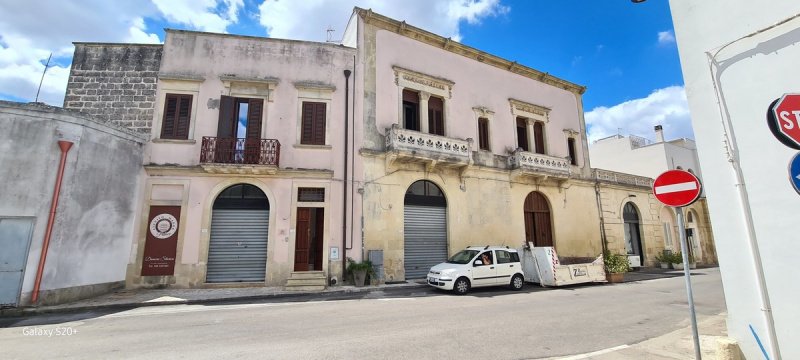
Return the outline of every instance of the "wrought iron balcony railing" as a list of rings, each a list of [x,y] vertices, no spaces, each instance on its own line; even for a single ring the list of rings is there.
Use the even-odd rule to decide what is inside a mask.
[[[232,164],[265,165],[278,166],[280,157],[280,144],[278,140],[274,139],[242,138],[229,138],[203,137],[200,158],[200,164]]]

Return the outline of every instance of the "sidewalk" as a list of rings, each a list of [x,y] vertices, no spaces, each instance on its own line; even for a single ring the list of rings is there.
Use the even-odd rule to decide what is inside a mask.
[[[356,287],[347,285],[330,287],[322,291],[288,291],[281,287],[261,287],[186,289],[169,288],[163,289],[141,289],[121,290],[108,294],[64,304],[45,306],[16,308],[0,310],[0,316],[23,316],[48,313],[65,312],[71,312],[106,309],[121,309],[148,306],[209,303],[234,301],[263,300],[274,298],[297,298],[317,296],[371,292],[394,288],[413,287],[426,287],[424,280],[418,282],[410,281],[406,283],[377,285],[361,287]],[[666,270],[658,268],[642,268],[636,271],[626,273],[624,282],[635,282],[663,278],[683,276],[682,270]],[[536,284],[527,284],[527,286],[539,286]]]
[[[164,289],[140,289],[122,290],[92,298],[56,305],[7,309],[0,310],[0,316],[25,316],[48,313],[67,312],[113,309],[123,309],[147,306],[173,305],[180,304],[196,304],[235,301],[262,300],[276,298],[305,298],[313,296],[320,296],[371,292],[394,288],[415,287],[426,287],[424,283],[409,282],[397,284],[387,284],[361,287],[349,286],[340,286],[330,287],[322,291],[288,291],[281,287],[253,287],[231,288],[185,289],[168,288]]]
[[[694,359],[694,345],[691,326],[686,327],[636,344],[618,346],[613,348],[597,351],[590,353],[558,358],[553,358],[560,360],[577,360],[581,359],[602,360],[625,360],[629,359],[676,360]],[[723,359],[717,356],[717,342],[727,336],[726,321],[727,313],[723,313],[698,320],[698,330],[700,338],[701,355],[704,360]],[[734,359],[729,357],[727,359]]]

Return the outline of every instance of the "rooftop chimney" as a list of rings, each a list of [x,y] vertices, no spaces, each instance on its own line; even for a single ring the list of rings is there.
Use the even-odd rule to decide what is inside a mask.
[[[656,143],[660,143],[664,142],[664,137],[663,132],[662,125],[656,125],[654,128],[655,131]]]

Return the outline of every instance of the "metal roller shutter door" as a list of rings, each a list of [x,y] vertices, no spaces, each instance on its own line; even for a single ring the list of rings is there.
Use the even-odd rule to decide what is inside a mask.
[[[210,283],[221,282],[261,282],[265,280],[269,223],[269,210],[240,210],[218,209],[213,211],[206,281]]]
[[[424,278],[432,266],[445,261],[447,257],[447,241],[446,208],[442,207],[414,206],[406,205],[404,212],[404,257],[405,279]]]

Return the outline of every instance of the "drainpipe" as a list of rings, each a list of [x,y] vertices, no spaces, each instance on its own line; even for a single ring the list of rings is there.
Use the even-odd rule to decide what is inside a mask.
[[[347,232],[347,195],[348,173],[348,146],[349,138],[348,134],[349,128],[348,118],[349,110],[349,77],[352,72],[348,69],[343,71],[345,78],[345,93],[344,132],[344,163],[343,180],[342,225],[342,277],[341,282],[345,281],[346,268],[347,262],[347,244],[346,240]]]
[[[600,230],[602,250],[604,257],[608,246],[606,237],[604,219],[603,210],[600,191],[600,185],[598,177],[595,170],[593,174],[595,178],[595,185],[596,201],[599,213],[600,226]]]
[[[53,196],[51,202],[51,206],[41,253],[36,276],[34,286],[31,302],[35,304],[37,303],[47,254],[55,218],[64,171],[67,155],[73,143],[65,140],[59,140],[58,145],[61,152],[60,161],[57,173],[56,181],[53,192]]]

